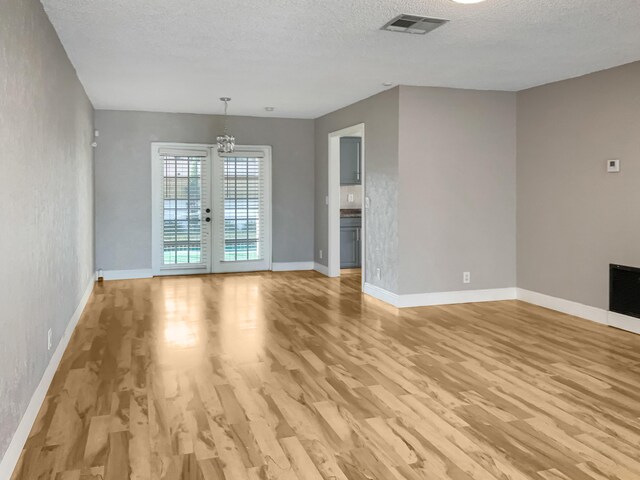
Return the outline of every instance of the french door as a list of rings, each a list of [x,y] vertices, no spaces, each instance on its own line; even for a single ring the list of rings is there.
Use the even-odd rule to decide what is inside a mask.
[[[231,272],[271,270],[271,231],[270,205],[271,201],[270,174],[270,147],[237,147],[233,154],[219,154],[214,148],[213,167],[214,214],[213,219],[213,247],[212,270],[216,272]]]
[[[271,147],[239,146],[233,154],[219,154],[213,146],[205,145],[152,143],[153,207],[153,267],[155,275],[177,275],[195,273],[256,271],[271,270]]]

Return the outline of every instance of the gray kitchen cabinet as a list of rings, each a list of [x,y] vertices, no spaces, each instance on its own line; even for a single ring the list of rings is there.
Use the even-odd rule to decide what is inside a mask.
[[[357,137],[342,137],[340,140],[340,181],[341,185],[357,185],[361,184],[361,138]]]
[[[341,218],[340,235],[340,268],[359,268],[361,265],[361,218]]]

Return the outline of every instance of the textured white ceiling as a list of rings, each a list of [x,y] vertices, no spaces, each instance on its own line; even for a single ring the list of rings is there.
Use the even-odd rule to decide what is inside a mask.
[[[314,118],[381,91],[384,83],[481,89],[518,90],[611,67],[640,59],[640,0],[490,0],[476,5],[462,5],[443,0],[41,0],[96,108],[112,109],[204,113],[221,113],[220,96],[231,96],[230,114]],[[452,21],[426,36],[392,33],[378,30],[383,24],[401,12],[447,18]],[[276,106],[275,112],[265,112],[264,106]]]

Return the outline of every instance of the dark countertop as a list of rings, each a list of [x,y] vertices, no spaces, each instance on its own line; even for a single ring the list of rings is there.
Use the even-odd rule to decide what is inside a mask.
[[[358,218],[362,216],[361,209],[341,209],[340,212],[340,217],[343,218]]]

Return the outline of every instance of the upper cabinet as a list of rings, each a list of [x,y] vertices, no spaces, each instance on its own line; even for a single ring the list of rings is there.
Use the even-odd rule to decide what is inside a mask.
[[[340,185],[361,185],[361,137],[342,137],[340,140]]]

